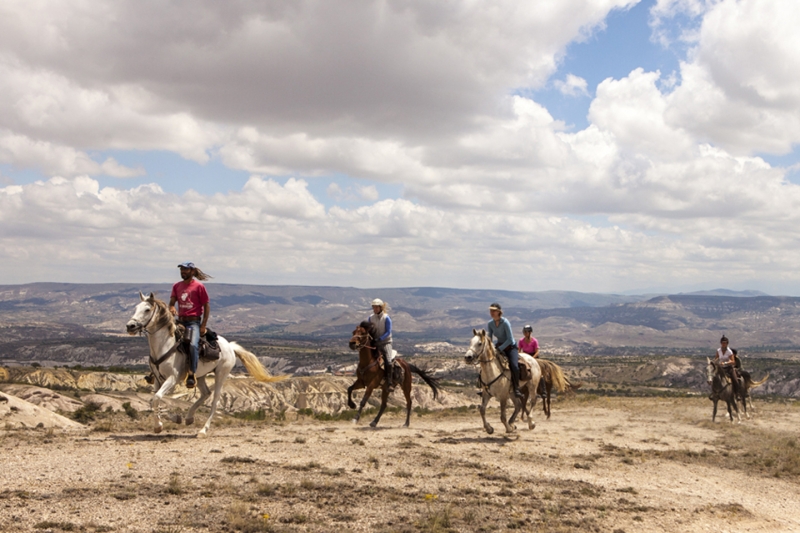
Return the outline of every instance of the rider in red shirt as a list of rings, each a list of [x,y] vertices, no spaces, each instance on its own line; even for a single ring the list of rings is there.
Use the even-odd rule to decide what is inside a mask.
[[[186,382],[187,388],[193,388],[196,383],[194,374],[196,373],[199,359],[199,344],[200,336],[206,334],[206,326],[210,315],[209,298],[204,285],[198,280],[206,280],[211,278],[190,262],[186,262],[179,265],[182,281],[175,284],[172,289],[169,306],[171,312],[186,329],[190,340],[190,370]]]

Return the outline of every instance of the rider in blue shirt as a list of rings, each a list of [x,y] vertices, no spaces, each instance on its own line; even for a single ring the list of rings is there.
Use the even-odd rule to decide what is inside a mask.
[[[492,303],[489,309],[492,319],[488,324],[487,330],[490,340],[493,336],[496,340],[495,349],[504,354],[508,359],[511,372],[512,382],[515,396],[520,399],[524,397],[519,388],[520,377],[519,362],[519,354],[509,321],[502,316],[502,309],[499,303]]]

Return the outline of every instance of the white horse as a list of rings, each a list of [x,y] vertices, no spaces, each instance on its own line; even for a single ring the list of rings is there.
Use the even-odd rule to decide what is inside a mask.
[[[149,365],[155,378],[154,385],[155,394],[150,404],[156,416],[155,433],[161,433],[163,426],[159,409],[159,405],[164,396],[172,391],[175,385],[184,380],[188,372],[187,358],[178,349],[179,341],[175,338],[176,327],[174,319],[164,302],[156,299],[152,292],[147,298],[140,292],[141,301],[136,307],[133,315],[126,325],[127,332],[131,335],[143,333],[147,336],[150,350]],[[260,382],[276,382],[286,377],[272,377],[253,354],[237,344],[218,337],[220,356],[216,361],[199,361],[196,375],[201,397],[190,407],[185,420],[187,426],[193,424],[195,412],[211,395],[205,376],[213,372],[215,376],[214,393],[209,416],[204,426],[198,433],[198,437],[205,437],[210,427],[224,383],[235,365],[237,357],[241,360],[250,375]],[[170,418],[176,423],[181,423],[181,416],[177,414]]]
[[[482,403],[480,410],[484,428],[488,434],[492,434],[494,429],[486,420],[486,407],[491,397],[495,397],[499,401],[501,409],[501,420],[509,434],[517,429],[513,424],[519,412],[523,407],[521,401],[513,393],[511,372],[505,357],[498,357],[492,343],[485,330],[478,331],[473,329],[473,337],[468,350],[465,355],[465,361],[469,364],[480,364],[480,380],[482,392]],[[525,354],[519,354],[523,359],[529,363],[531,370],[531,379],[519,382],[521,388],[528,386],[529,390],[536,391],[541,377],[541,370],[535,359]],[[514,405],[514,411],[510,419],[506,420],[506,407],[509,397]],[[535,424],[529,415],[528,420],[528,426],[530,430],[535,429]]]

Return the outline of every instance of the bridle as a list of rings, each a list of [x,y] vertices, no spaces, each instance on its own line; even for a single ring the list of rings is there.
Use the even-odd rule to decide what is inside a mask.
[[[473,358],[470,364],[474,365],[478,363],[484,364],[492,362],[497,358],[495,353],[487,347],[488,343],[486,337],[483,337],[481,341],[481,348],[480,352],[476,354],[472,347],[466,352],[465,357],[472,352]],[[501,378],[506,376],[506,374],[509,370],[503,367],[501,362],[501,371],[490,383],[484,383],[480,373],[478,375],[479,386],[489,394],[491,395],[489,388]],[[477,358],[473,357],[477,355]]]
[[[150,324],[156,315],[158,310],[158,306],[154,303],[152,306],[152,311],[150,316],[146,323],[136,322],[135,324],[135,328],[134,332],[140,334],[148,335],[151,333],[146,329]]]
[[[354,333],[353,339],[357,339],[355,349],[361,349],[365,348],[373,350],[376,349],[374,346],[368,346],[371,339],[369,332],[364,331],[363,333],[359,334]],[[365,339],[362,344],[357,344],[363,339]],[[358,328],[357,331],[362,328]]]
[[[473,358],[470,364],[474,365],[478,363],[488,363],[496,359],[496,355],[489,350],[487,344],[485,336],[481,341],[481,348],[480,353],[476,353],[470,346],[470,348],[465,355],[466,358],[472,351]],[[488,359],[483,357],[488,355]],[[473,357],[477,354],[477,358]]]

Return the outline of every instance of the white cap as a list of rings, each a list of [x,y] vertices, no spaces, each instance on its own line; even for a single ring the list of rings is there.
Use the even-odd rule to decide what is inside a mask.
[[[384,306],[384,302],[380,299],[376,298],[371,303],[372,306],[378,306],[382,307]]]

